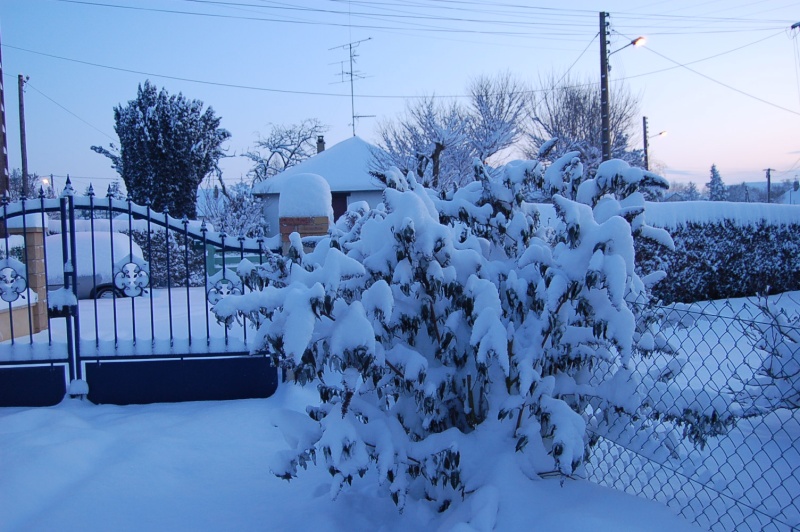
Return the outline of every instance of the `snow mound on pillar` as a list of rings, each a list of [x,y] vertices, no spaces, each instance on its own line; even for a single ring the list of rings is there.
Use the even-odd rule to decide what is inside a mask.
[[[333,215],[332,206],[332,197],[329,183],[320,175],[311,173],[302,173],[291,178],[284,186],[281,191],[279,201],[279,217],[305,217],[326,216],[330,219]]]

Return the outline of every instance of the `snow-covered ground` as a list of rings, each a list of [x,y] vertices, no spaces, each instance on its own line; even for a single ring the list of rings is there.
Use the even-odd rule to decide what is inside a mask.
[[[59,530],[67,531],[184,530],[327,530],[335,531],[388,530],[491,530],[518,530],[587,531],[694,530],[693,526],[662,505],[581,480],[529,479],[513,453],[496,449],[514,449],[508,441],[489,448],[463,450],[465,459],[478,460],[490,486],[442,515],[425,502],[409,502],[401,515],[375,478],[358,479],[352,490],[343,492],[335,501],[330,498],[331,476],[321,467],[312,467],[290,483],[271,474],[269,462],[276,453],[289,447],[276,423],[290,410],[300,412],[318,398],[316,391],[283,384],[275,396],[262,400],[121,406],[97,405],[71,398],[52,408],[0,408],[0,531]],[[155,338],[169,338],[168,307],[173,305],[173,333],[178,344],[187,341],[187,314],[192,314],[192,335],[205,340],[205,311],[202,289],[191,289],[191,305],[187,304],[183,289],[176,289],[170,302],[165,290],[154,290]],[[92,341],[96,314],[101,342],[113,342],[115,326],[111,300],[80,301],[83,336]],[[117,330],[121,354],[131,353],[131,298],[117,300]],[[150,299],[136,298],[138,338],[150,338]],[[58,347],[64,320],[52,321],[54,344]],[[213,339],[222,336],[221,328],[212,320],[209,333]],[[231,332],[231,342],[241,342],[240,329]],[[36,339],[47,342],[46,331]],[[7,349],[0,344],[0,359]]]
[[[410,503],[401,515],[373,479],[366,479],[334,501],[329,497],[330,478],[327,472],[314,466],[289,483],[276,477],[268,471],[271,455],[288,446],[273,421],[288,409],[298,410],[316,394],[293,386],[283,386],[274,397],[262,400],[126,406],[96,405],[71,398],[52,408],[0,408],[0,530],[5,532],[39,530],[85,531],[178,530],[318,530],[341,531],[380,530],[488,530],[488,523],[496,523],[495,530],[605,531],[688,530],[694,529],[664,506],[580,480],[530,480],[520,470],[512,453],[492,457],[492,449],[474,450],[483,452],[488,475],[493,479],[494,490],[477,494],[473,501],[441,515],[424,503]]]

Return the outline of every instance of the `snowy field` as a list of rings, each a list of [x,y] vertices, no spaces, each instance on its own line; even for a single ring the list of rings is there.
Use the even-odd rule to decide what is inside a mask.
[[[293,386],[283,386],[275,396],[265,400],[124,406],[96,406],[80,400],[67,400],[52,408],[0,408],[0,502],[0,528],[3,532],[44,530],[81,531],[171,530],[391,531],[424,530],[491,530],[518,531],[537,530],[564,531],[678,531],[695,529],[661,505],[579,480],[568,480],[560,487],[558,479],[531,480],[522,473],[513,454],[492,455],[490,449],[472,450],[483,455],[491,487],[475,495],[473,504],[464,504],[440,515],[424,503],[410,503],[401,515],[373,479],[365,479],[333,502],[330,497],[330,476],[321,468],[310,468],[289,484],[269,472],[270,456],[288,446],[273,421],[287,414],[285,409],[298,410],[316,395]]]

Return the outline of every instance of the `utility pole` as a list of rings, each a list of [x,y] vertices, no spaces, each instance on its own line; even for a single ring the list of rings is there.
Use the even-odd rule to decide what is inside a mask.
[[[20,133],[22,174],[22,194],[24,197],[28,197],[28,176],[27,155],[26,138],[24,104],[24,85],[28,78],[28,77],[23,78],[23,74],[18,74],[19,111]]]
[[[644,169],[649,171],[649,142],[648,119],[646,116],[643,116],[643,130],[644,164]]]
[[[766,174],[767,186],[767,203],[771,203],[771,171],[774,171],[775,169],[768,168],[766,169],[765,170]]]
[[[10,192],[8,160],[5,111],[4,100],[4,91],[1,50],[0,53],[0,147],[1,151],[0,156],[0,197]],[[5,235],[4,228],[0,228],[0,236]]]
[[[606,19],[609,13],[604,12],[600,12],[600,35],[600,51],[601,97],[601,133],[602,161],[608,161],[611,157],[610,130],[609,105],[609,83],[608,79],[609,71],[609,57],[607,47],[609,43],[608,38],[608,32],[609,24]]]

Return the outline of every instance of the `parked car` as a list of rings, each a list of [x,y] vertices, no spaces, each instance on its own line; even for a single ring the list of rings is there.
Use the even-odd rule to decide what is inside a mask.
[[[125,297],[124,292],[114,287],[114,265],[112,261],[112,237],[113,239],[113,260],[118,263],[123,259],[132,255],[134,260],[143,261],[142,249],[126,235],[121,233],[94,233],[94,250],[92,246],[92,232],[75,232],[76,256],[74,267],[77,273],[76,294],[79,299],[86,299],[112,297]],[[62,251],[62,236],[58,234],[45,237],[46,247],[48,290],[59,288],[64,285],[64,261]],[[94,255],[94,278],[91,258]]]

